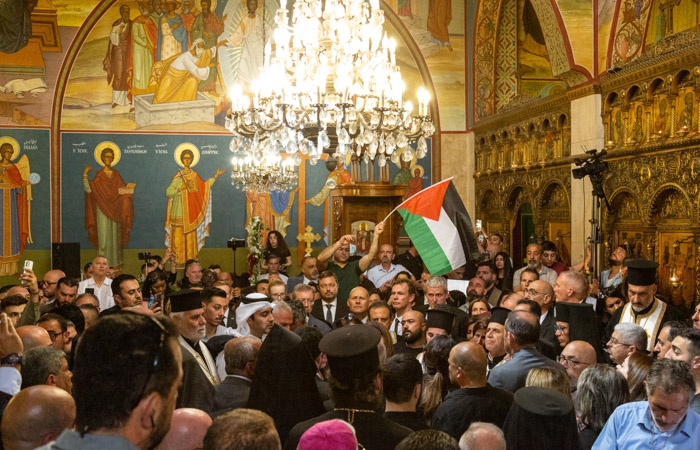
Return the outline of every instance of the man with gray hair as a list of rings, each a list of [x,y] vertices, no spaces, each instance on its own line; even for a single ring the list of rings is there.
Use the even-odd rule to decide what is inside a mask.
[[[222,409],[227,411],[238,408],[243,408],[247,406],[250,389],[255,372],[255,364],[258,352],[262,344],[260,340],[250,337],[229,340],[224,349],[227,377],[215,387],[215,396],[213,410],[217,416]]]
[[[646,378],[646,392],[649,400],[629,403],[618,406],[608,420],[593,446],[594,450],[653,448],[693,449],[698,448],[697,436],[700,429],[700,416],[688,408],[695,389],[694,376],[685,362],[666,359],[659,359],[654,362]]]
[[[482,422],[473,422],[460,438],[459,442],[460,450],[506,450],[506,443],[504,435],[501,429],[494,424]]]
[[[640,351],[646,354],[647,342],[647,334],[642,326],[632,323],[620,323],[615,326],[611,337],[607,343],[605,349],[613,363],[620,365],[628,356],[636,351]]]
[[[182,353],[183,377],[177,400],[177,408],[196,408],[210,413],[213,405],[215,391],[214,386],[220,382],[213,357],[202,341],[206,334],[204,311],[200,290],[183,289],[169,296],[171,308],[171,316],[180,334],[178,338]]]
[[[331,327],[330,325],[311,314],[315,300],[316,288],[306,284],[299,284],[292,290],[293,298],[301,302],[306,310],[306,321],[301,325],[307,325],[316,328],[324,335],[331,331]]]
[[[558,276],[553,288],[556,302],[561,303],[586,303],[591,304],[596,310],[596,300],[589,296],[589,288],[587,280],[581,272],[569,270],[562,273]]]
[[[64,352],[51,346],[38,347],[27,350],[24,354],[22,368],[22,389],[36,385],[46,385],[55,386],[64,390],[70,394],[72,390],[72,373],[68,367],[68,362]]]
[[[525,270],[529,268],[535,271],[538,275],[539,279],[547,281],[549,284],[554,285],[557,279],[557,272],[541,263],[542,248],[539,244],[533,243],[527,246],[526,251],[527,265],[515,271],[513,281],[513,288],[515,292],[521,291],[521,275]]]
[[[272,302],[272,314],[274,318],[274,322],[286,329],[290,331],[294,321],[294,316],[293,312],[291,308],[285,301],[281,300],[276,300]]]
[[[426,309],[424,305],[413,308],[425,314],[429,310],[435,309],[439,305],[446,305],[445,307],[455,315],[454,323],[451,334],[455,339],[462,340],[466,334],[466,330],[465,326],[467,313],[448,302],[449,297],[449,293],[447,285],[447,281],[444,277],[438,276],[432,276],[424,282],[424,296],[428,303]]]

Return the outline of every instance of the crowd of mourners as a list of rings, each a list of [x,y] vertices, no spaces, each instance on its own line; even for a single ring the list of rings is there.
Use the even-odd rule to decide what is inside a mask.
[[[440,276],[431,274],[413,245],[397,256],[392,245],[380,243],[384,223],[378,223],[367,254],[357,254],[353,236],[346,234],[314,256],[305,256],[297,267],[281,233],[267,232],[264,273],[255,281],[191,259],[180,269],[170,248],[161,257],[148,255],[139,275],[121,273],[100,255],[86,265],[80,281],[57,269],[39,276],[26,268],[14,284],[0,288],[0,409],[2,413],[0,449],[314,450],[549,449],[700,449],[700,306],[692,310],[657,293],[657,264],[618,246],[609,256],[606,271],[591,273],[588,259],[570,267],[560,259],[553,241],[527,245],[526,258],[515,267],[498,234],[479,236],[481,258]]]

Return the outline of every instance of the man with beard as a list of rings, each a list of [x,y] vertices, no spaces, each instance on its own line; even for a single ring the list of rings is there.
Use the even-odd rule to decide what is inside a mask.
[[[173,59],[166,60],[161,65],[162,77],[155,81],[157,85],[153,100],[153,104],[191,101],[196,99],[200,81],[208,79],[212,66],[212,58],[216,56],[218,47],[226,45],[226,41],[222,41],[210,48],[205,49],[203,39],[195,39],[189,49]],[[157,70],[154,65],[154,72]]]
[[[199,39],[203,39],[205,48],[209,48],[215,46],[218,38],[224,31],[224,22],[226,19],[226,14],[220,20],[215,13],[211,11],[211,4],[210,0],[202,0],[201,3],[202,12],[196,16],[192,25],[191,36],[192,41]],[[216,54],[212,59],[212,67],[207,78],[200,83],[200,91],[214,91],[217,77],[218,64]],[[185,0],[186,2],[191,0]]]
[[[177,408],[187,407],[200,409],[207,412],[211,412],[215,395],[215,390],[214,386],[220,382],[216,369],[215,362],[206,346],[200,342],[206,333],[206,322],[201,297],[201,291],[197,290],[184,289],[169,296],[171,307],[171,316],[180,334],[178,339],[182,354],[183,378],[177,400]]]
[[[557,272],[545,266],[541,262],[542,247],[538,244],[528,244],[526,251],[526,255],[528,263],[527,266],[517,270],[514,274],[513,283],[513,288],[515,292],[519,292],[521,289],[521,282],[520,277],[523,271],[527,268],[535,270],[538,274],[540,280],[544,280],[551,285],[555,284],[557,277]]]
[[[496,287],[496,285],[498,278],[498,271],[494,263],[490,261],[483,261],[478,263],[476,276],[484,281],[485,285],[485,290],[484,295],[488,300],[489,303],[492,307],[497,305],[498,301],[502,295],[502,291]]]
[[[603,342],[608,342],[612,336],[615,326],[619,323],[635,323],[643,327],[648,337],[646,351],[650,353],[653,349],[662,324],[671,320],[680,320],[678,312],[674,307],[667,304],[655,296],[657,290],[656,277],[657,262],[645,260],[633,260],[628,263],[627,280],[627,295],[629,302],[616,310],[606,326]]]
[[[370,281],[383,293],[387,293],[391,290],[391,286],[396,275],[402,272],[408,272],[408,269],[401,265],[392,263],[395,254],[392,244],[385,244],[380,247],[379,253],[381,264],[375,266],[369,269],[365,273],[365,277]]]
[[[103,69],[107,74],[107,83],[112,86],[112,108],[130,105],[128,71],[131,62],[129,58],[131,39],[132,22],[130,18],[130,9],[128,5],[122,5],[120,8],[120,18],[113,23],[110,35],[107,53],[103,61]]]
[[[609,258],[610,269],[603,271],[600,278],[600,287],[602,288],[611,289],[623,283],[622,280],[623,270],[622,272],[623,262],[627,255],[625,248],[619,245],[611,254]]]
[[[105,317],[86,330],[75,355],[74,379],[75,383],[73,390],[76,407],[75,429],[66,429],[55,442],[39,448],[43,450],[58,450],[62,449],[85,450],[119,448],[144,450],[157,447],[169,429],[178,391],[178,387],[183,378],[180,348],[176,339],[177,330],[169,319],[161,316],[155,317],[131,313],[124,313]]]
[[[427,327],[424,316],[421,312],[412,310],[403,314],[402,323],[403,330],[402,339],[398,339],[397,343],[394,346],[394,354],[403,353],[408,353],[415,357],[423,351],[423,347],[426,342],[426,331]]]
[[[287,291],[292,292],[297,285],[302,284],[308,285],[311,282],[317,283],[318,281],[319,272],[317,266],[317,261],[315,257],[309,256],[305,256],[302,261],[301,268],[302,273],[296,277],[289,277],[287,281]]]
[[[470,280],[468,284],[466,293],[467,297],[466,303],[458,308],[463,311],[469,313],[469,304],[473,301],[478,299],[482,299],[486,301],[484,294],[486,290],[486,285],[483,279],[475,277]]]

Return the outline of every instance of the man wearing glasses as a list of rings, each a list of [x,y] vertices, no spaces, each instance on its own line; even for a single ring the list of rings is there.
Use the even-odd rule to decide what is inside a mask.
[[[63,351],[64,345],[70,341],[70,337],[67,329],[68,325],[66,319],[59,315],[52,313],[48,313],[42,316],[41,316],[36,325],[45,329],[48,333],[51,340],[51,345],[59,350]]]
[[[57,306],[55,302],[58,281],[66,276],[64,272],[60,270],[50,270],[44,274],[43,280],[40,284],[42,296],[42,312],[49,312]]]
[[[554,298],[554,291],[551,285],[545,281],[541,280],[535,280],[530,283],[528,287],[523,289],[525,298],[536,301],[540,306],[541,311],[540,320],[540,338],[544,339],[556,345],[555,327],[556,323],[552,313],[550,313]]]
[[[569,378],[572,395],[575,395],[578,380],[581,372],[585,369],[596,365],[596,352],[592,345],[585,341],[577,340],[568,343],[561,353],[558,358],[559,363],[564,367]]]

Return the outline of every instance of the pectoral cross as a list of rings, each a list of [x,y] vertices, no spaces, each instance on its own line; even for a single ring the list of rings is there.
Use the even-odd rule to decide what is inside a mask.
[[[310,256],[312,252],[311,242],[320,241],[321,237],[318,233],[313,234],[313,229],[310,225],[305,228],[306,233],[301,234],[301,233],[297,236],[297,240],[305,242],[305,256]]]

